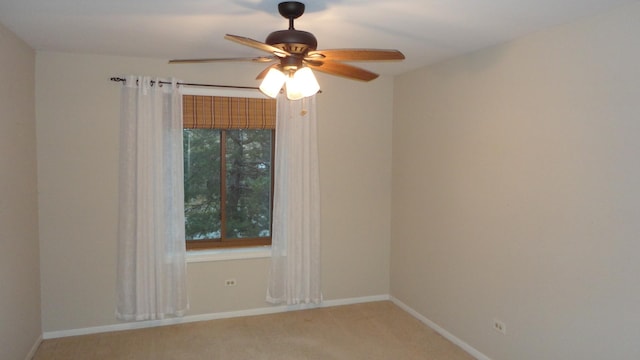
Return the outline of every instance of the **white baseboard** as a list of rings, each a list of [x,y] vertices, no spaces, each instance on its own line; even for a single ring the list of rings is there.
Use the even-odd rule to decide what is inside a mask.
[[[25,360],[32,360],[32,359],[35,355],[35,354],[43,339],[43,337],[41,334],[36,340],[34,344],[28,353],[25,358]]]
[[[36,342],[27,356],[25,360],[31,360],[43,339],[50,339],[81,335],[137,329],[220,319],[239,317],[271,314],[291,311],[347,305],[370,302],[390,300],[395,304],[474,357],[478,360],[491,360],[490,358],[446,330],[399,300],[389,295],[376,295],[372,296],[330,300],[326,300],[319,304],[284,305],[225,312],[193,315],[169,319],[122,323],[100,326],[75,329],[45,332]]]
[[[271,314],[290,311],[346,305],[369,302],[390,300],[390,295],[376,295],[372,296],[331,300],[326,300],[317,305],[313,304],[285,305],[226,312],[203,314],[186,316],[179,318],[172,318],[160,320],[154,320],[135,322],[120,323],[108,325],[57,331],[43,332],[42,339],[49,339],[90,334],[128,330],[195,322],[237,317]]]
[[[474,357],[478,360],[491,360],[491,359],[479,351],[446,330],[434,322],[419,313],[401,301],[394,297],[390,296],[390,300],[395,304],[416,318],[450,341],[461,348]]]

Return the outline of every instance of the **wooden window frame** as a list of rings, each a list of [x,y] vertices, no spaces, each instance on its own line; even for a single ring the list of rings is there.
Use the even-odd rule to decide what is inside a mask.
[[[253,247],[256,246],[270,246],[272,241],[271,237],[273,221],[273,201],[274,179],[274,170],[273,166],[275,158],[275,130],[271,130],[271,178],[270,201],[270,222],[269,237],[226,238],[226,206],[220,206],[221,216],[221,224],[220,231],[221,237],[217,239],[186,240],[186,250],[198,250],[224,248]],[[220,201],[222,204],[226,203],[227,192],[226,187],[226,129],[217,129],[220,133]]]

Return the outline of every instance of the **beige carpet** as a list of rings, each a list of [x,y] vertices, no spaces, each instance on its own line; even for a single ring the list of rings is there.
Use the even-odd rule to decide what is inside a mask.
[[[272,359],[276,360],[324,359],[403,359],[452,360],[474,358],[390,302],[384,301],[267,315],[216,320],[136,330],[44,340],[33,359],[39,360],[52,359],[147,359],[151,360],[178,359]]]

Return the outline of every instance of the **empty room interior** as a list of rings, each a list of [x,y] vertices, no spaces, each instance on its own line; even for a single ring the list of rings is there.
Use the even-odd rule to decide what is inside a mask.
[[[473,358],[496,360],[640,359],[640,65],[640,2],[619,0],[514,2],[489,0],[477,5],[470,2],[326,0],[307,4],[307,12],[296,21],[296,27],[316,34],[319,49],[348,48],[397,49],[406,56],[405,60],[350,63],[381,75],[373,81],[356,81],[324,71],[313,71],[322,90],[316,96],[319,187],[321,303],[302,308],[328,308],[383,302],[429,327]],[[271,31],[287,28],[287,20],[277,14],[278,1],[142,2],[68,2],[0,0],[0,359],[29,360],[45,342],[80,336],[212,319],[298,311],[301,307],[266,303],[271,261],[269,246],[253,256],[200,257],[197,250],[187,251],[186,280],[189,308],[183,317],[154,321],[120,321],[114,314],[117,304],[121,84],[109,79],[131,75],[174,78],[186,83],[255,87],[266,64],[230,61],[210,63],[168,64],[169,59],[260,56],[267,53],[223,39],[226,33],[262,40]]]

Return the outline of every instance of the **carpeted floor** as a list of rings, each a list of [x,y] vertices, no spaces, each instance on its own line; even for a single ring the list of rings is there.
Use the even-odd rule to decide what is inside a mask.
[[[465,360],[474,358],[432,330],[392,303],[385,301],[266,315],[207,321],[145,329],[44,340],[35,355],[34,360],[57,359],[63,360],[82,359],[146,359],[151,360],[180,359],[219,359],[223,360],[268,359],[280,360],[323,359],[354,359],[407,360],[412,359],[435,360]]]

